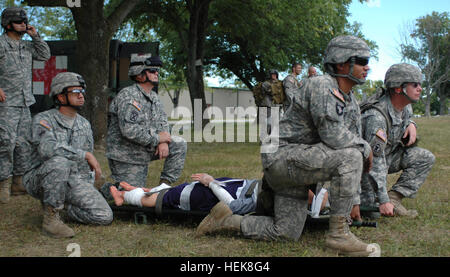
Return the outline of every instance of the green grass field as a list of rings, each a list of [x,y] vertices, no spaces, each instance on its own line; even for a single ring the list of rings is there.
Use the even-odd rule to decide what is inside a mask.
[[[93,226],[83,225],[72,222],[68,223],[76,232],[76,237],[69,239],[52,239],[41,234],[42,211],[38,200],[27,195],[13,197],[8,205],[0,205],[0,257],[40,257],[69,256],[73,251],[67,248],[70,243],[79,244],[81,257],[109,257],[120,256],[143,257],[284,257],[324,257],[337,256],[334,252],[327,250],[324,245],[327,225],[308,225],[298,242],[283,241],[279,242],[256,241],[232,234],[221,234],[197,238],[193,235],[198,221],[188,219],[183,221],[162,219],[152,219],[146,224],[136,225],[133,219],[121,216],[116,218],[110,226]],[[395,257],[446,257],[450,256],[449,232],[450,228],[449,216],[450,152],[450,116],[426,119],[420,118],[416,120],[419,126],[420,146],[430,150],[436,155],[436,162],[427,180],[419,192],[417,198],[404,201],[405,207],[419,210],[419,217],[413,220],[404,218],[379,218],[377,228],[352,228],[352,232],[367,242],[376,242],[381,246],[382,256]],[[188,143],[188,150],[184,172],[176,184],[188,181],[191,174],[197,172],[207,172],[214,176],[257,178],[262,176],[258,143],[193,143]],[[151,164],[148,184],[152,186],[157,184],[163,163],[157,160]],[[106,177],[110,173],[103,150],[99,149],[95,153],[101,164]],[[398,175],[389,176],[389,184],[393,185]]]

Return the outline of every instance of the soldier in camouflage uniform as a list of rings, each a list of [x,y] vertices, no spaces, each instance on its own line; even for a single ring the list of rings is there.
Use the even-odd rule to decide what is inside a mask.
[[[5,31],[0,37],[0,169],[0,203],[8,203],[11,194],[15,195],[26,193],[22,183],[22,176],[26,170],[29,157],[27,139],[30,135],[31,125],[31,116],[29,108],[35,101],[31,88],[32,80],[32,59],[44,61],[50,58],[50,50],[47,44],[42,40],[34,27],[27,24],[27,16],[23,8],[4,8],[1,17],[1,24]],[[25,33],[31,36],[32,41],[25,41],[21,39]],[[12,185],[9,179],[12,175]]]
[[[94,180],[101,177],[101,168],[93,154],[94,144],[90,123],[76,112],[83,106],[86,86],[82,77],[75,73],[65,72],[57,74],[52,81],[50,96],[54,99],[56,108],[38,114],[33,118],[31,143],[34,149],[32,153],[30,170],[24,175],[24,184],[29,194],[36,198],[41,200],[44,209],[43,230],[45,234],[58,238],[73,237],[75,234],[73,230],[62,222],[58,214],[66,204],[69,217],[81,223],[107,225],[113,220],[112,211],[106,201],[94,186]]]
[[[272,116],[272,112],[271,107],[279,107],[279,118],[281,118],[284,112],[283,109],[283,104],[285,101],[285,95],[283,87],[283,83],[278,79],[278,71],[271,69],[273,70],[269,70],[267,78],[262,84],[262,90],[263,98],[262,102],[261,107],[266,107],[267,119],[267,134],[271,133]]]
[[[292,71],[288,76],[283,79],[283,86],[285,93],[285,99],[283,105],[284,105],[284,109],[285,111],[292,101],[291,99],[293,98],[293,93],[301,86],[301,82],[297,79],[297,76],[301,74],[302,68],[301,64],[299,63],[294,63],[292,67]]]
[[[375,96],[374,101],[367,100],[373,104],[366,107],[362,114],[362,131],[363,137],[371,145],[374,157],[373,162],[373,169],[368,173],[363,174],[362,178],[360,199],[356,198],[355,204],[360,204],[364,206],[376,206],[378,202],[380,214],[388,216],[396,215],[414,217],[418,215],[416,210],[407,210],[400,202],[405,197],[414,198],[430,171],[435,161],[434,155],[429,151],[416,146],[416,124],[411,120],[412,110],[410,103],[414,103],[420,100],[422,75],[420,69],[415,66],[403,63],[392,65],[388,70],[385,77],[385,90]],[[387,174],[402,171],[402,174],[389,192],[387,188]]]
[[[157,94],[151,89],[158,84],[158,72],[162,64],[158,56],[152,58],[148,55],[132,56],[128,74],[136,83],[120,91],[110,105],[108,119],[107,149],[106,153],[114,182],[125,181],[135,187],[145,187],[148,173],[148,165],[152,160],[165,159],[163,171],[160,176],[160,184],[170,185],[178,179],[184,167],[185,158],[187,149],[187,143],[182,137],[170,136],[168,120]],[[110,184],[105,184],[101,189],[102,194],[108,199],[112,199],[109,190]]]
[[[201,234],[227,229],[239,231],[248,237],[267,240],[284,239],[299,240],[307,215],[308,186],[320,182],[331,180],[330,195],[330,213],[329,232],[326,239],[326,245],[340,253],[352,256],[380,256],[380,247],[376,244],[365,244],[350,232],[347,220],[350,216],[353,196],[357,191],[363,169],[370,170],[372,154],[369,144],[361,138],[360,110],[351,88],[357,84],[364,83],[368,70],[369,48],[363,40],[352,36],[339,36],[329,42],[325,58],[325,67],[329,74],[313,78],[298,90],[280,123],[280,143],[272,152],[269,146],[262,153],[262,162],[264,170],[264,177],[274,193],[274,216],[245,216],[233,215],[220,201],[198,227],[197,232]]]

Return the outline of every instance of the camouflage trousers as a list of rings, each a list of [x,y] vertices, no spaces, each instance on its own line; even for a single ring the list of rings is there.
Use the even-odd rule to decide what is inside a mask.
[[[331,215],[349,216],[352,206],[352,197],[356,192],[361,178],[363,157],[358,150],[350,148],[334,150],[321,143],[313,145],[289,145],[279,149],[281,158],[275,161],[264,171],[264,175],[269,185],[275,193],[274,204],[274,217],[260,216],[245,216],[241,223],[241,229],[244,235],[252,238],[272,240],[284,239],[299,240],[307,217],[307,198],[309,186],[320,182],[331,181],[329,192]]]
[[[47,204],[58,209],[62,209],[66,205],[68,214],[72,219],[85,224],[93,224],[106,225],[111,223],[113,219],[113,214],[111,209],[106,201],[90,182],[88,177],[84,178],[78,171],[77,163],[60,156],[55,156],[34,169],[27,172],[24,176],[24,185],[28,193],[32,196],[40,200],[43,204]]]
[[[31,148],[27,140],[31,134],[31,115],[28,107],[13,107],[1,106],[0,109],[0,181],[8,178],[12,175],[17,176],[22,176],[25,172],[27,170],[30,153]]]
[[[135,187],[146,187],[147,183],[148,169],[149,164],[132,164],[115,160],[108,159],[109,166],[111,171],[111,176],[114,182],[119,182],[124,181]],[[160,175],[160,179],[168,180],[168,182],[173,183],[180,177],[183,170],[187,149],[187,143],[182,137],[172,136],[172,141],[169,145],[169,156],[165,159],[163,169]],[[110,194],[109,187],[113,184],[105,183],[100,190],[103,195],[106,199],[111,200],[112,198]],[[158,160],[160,156],[153,155],[152,160]]]
[[[386,157],[386,165],[388,169],[388,172],[378,172],[376,168],[373,168],[369,174],[363,174],[361,185],[360,201],[362,206],[375,206],[378,201],[374,188],[376,184],[375,185],[369,175],[380,175],[386,178],[388,174],[395,173],[402,171],[401,175],[392,187],[392,190],[399,192],[405,197],[410,198],[414,198],[427,177],[435,161],[435,156],[428,150],[417,147],[405,148],[401,147]]]

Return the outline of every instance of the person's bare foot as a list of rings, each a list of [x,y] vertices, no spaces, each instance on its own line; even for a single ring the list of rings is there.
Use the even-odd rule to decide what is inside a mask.
[[[116,206],[120,206],[123,205],[124,199],[124,195],[125,191],[118,191],[116,187],[115,186],[111,186],[110,188],[110,192],[113,198],[116,205]]]
[[[122,183],[121,181],[119,185],[125,190],[128,191],[130,191],[135,189],[138,188],[131,185],[126,182],[122,181]]]

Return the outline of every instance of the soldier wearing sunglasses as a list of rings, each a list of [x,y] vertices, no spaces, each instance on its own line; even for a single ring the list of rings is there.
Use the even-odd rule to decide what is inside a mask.
[[[330,213],[329,230],[324,245],[341,254],[352,256],[380,256],[380,246],[375,243],[367,244],[356,237],[349,229],[348,220],[352,207],[353,196],[357,191],[363,170],[370,171],[372,155],[370,146],[361,136],[360,110],[352,89],[355,85],[364,83],[369,69],[368,62],[371,53],[368,45],[361,39],[351,36],[339,36],[329,42],[325,55],[324,65],[328,74],[312,78],[293,93],[292,101],[279,124],[279,147],[272,153],[265,152],[261,154],[265,180],[274,193],[273,208],[273,216],[242,216],[233,214],[229,208],[220,201],[198,227],[198,234],[211,233],[226,229],[237,231],[248,237],[267,240],[277,240],[282,239],[299,240],[307,217],[308,189],[319,182],[331,181],[330,192]]]
[[[112,175],[112,179],[117,183],[124,181],[136,187],[142,187],[147,185],[148,165],[152,160],[164,160],[164,166],[160,176],[160,184],[171,185],[179,178],[184,167],[187,145],[186,141],[180,137],[170,135],[167,116],[158,96],[153,90],[159,80],[159,69],[163,65],[158,56],[142,55],[135,55],[131,57],[128,75],[136,83],[121,90],[110,104],[108,116],[108,126],[106,155]],[[100,189],[105,198],[112,200],[109,187],[112,185],[108,183],[103,185]]]
[[[45,61],[50,58],[50,50],[47,44],[42,40],[34,27],[29,25],[25,9],[13,7],[4,9],[1,15],[1,22],[4,32],[0,37],[0,203],[7,203],[11,195],[16,195],[26,193],[22,183],[22,177],[27,167],[29,153],[27,151],[28,147],[26,139],[31,129],[31,116],[29,108],[35,101],[32,91],[32,60]],[[24,34],[31,35],[32,41],[21,40]]]
[[[102,174],[100,165],[93,154],[94,144],[90,122],[77,113],[85,102],[86,84],[83,78],[78,74],[70,72],[63,72],[54,77],[52,81],[50,96],[54,101],[56,108],[36,114],[33,119],[31,144],[33,148],[30,158],[30,168],[24,175],[24,185],[28,193],[42,202],[44,216],[42,223],[42,230],[46,235],[57,238],[73,237],[76,233],[61,220],[59,213],[65,208],[69,217],[75,221],[87,224],[107,225],[114,219],[110,206],[94,186],[95,180],[99,180]]]
[[[369,105],[362,109],[362,134],[364,139],[369,142],[373,151],[373,169],[369,172],[362,175],[361,193],[354,203],[366,206],[379,206],[379,214],[371,214],[368,216],[405,216],[413,218],[418,215],[417,211],[405,208],[401,202],[403,198],[414,198],[428,175],[435,161],[434,155],[429,151],[416,146],[417,138],[416,124],[412,120],[412,110],[411,103],[416,103],[420,98],[422,90],[421,84],[422,78],[421,70],[417,67],[406,63],[392,65],[387,71],[385,77],[385,89],[381,89],[380,93],[376,94],[373,101],[368,100]],[[403,171],[399,178],[389,191],[387,185],[387,174]],[[352,217],[359,217],[358,205],[356,205]]]

